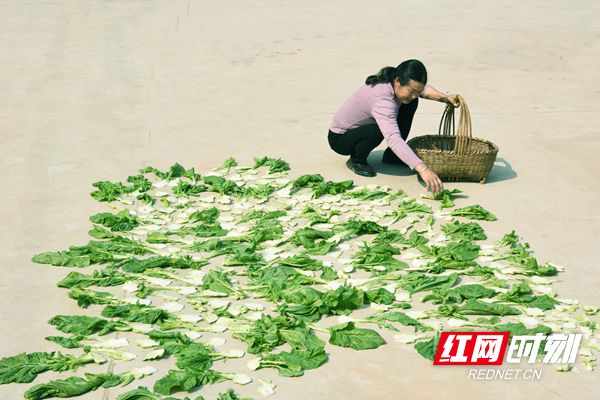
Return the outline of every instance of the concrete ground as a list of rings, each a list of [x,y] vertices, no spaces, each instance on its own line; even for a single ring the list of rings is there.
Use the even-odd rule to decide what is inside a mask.
[[[413,198],[424,192],[414,176],[385,170],[375,179],[350,176],[343,159],[328,148],[325,137],[333,113],[370,73],[409,58],[420,58],[428,68],[431,84],[441,90],[462,94],[471,108],[475,135],[495,142],[500,148],[498,163],[487,184],[465,183],[446,185],[466,192],[469,204],[481,204],[500,218],[487,232],[498,235],[514,229],[529,241],[540,261],[553,261],[567,268],[558,285],[559,295],[580,299],[583,304],[599,304],[600,215],[599,208],[600,44],[600,4],[596,1],[504,1],[496,2],[438,1],[299,1],[88,1],[70,2],[50,1],[0,1],[0,136],[1,198],[0,357],[26,352],[56,349],[42,338],[57,332],[45,322],[54,315],[79,312],[76,306],[56,284],[69,270],[34,264],[29,260],[34,254],[88,242],[89,216],[104,209],[89,196],[92,181],[122,180],[148,164],[163,169],[176,162],[205,172],[233,154],[243,164],[261,155],[279,156],[290,162],[293,174],[320,173],[332,180],[354,178],[357,184],[378,183],[405,189]],[[334,351],[328,363],[298,379],[283,380],[270,373],[263,376],[279,380],[277,399],[377,399],[404,398],[435,399],[597,399],[599,395],[599,371],[562,374],[549,371],[538,381],[468,381],[465,368],[433,367],[410,348],[393,342],[374,351]],[[411,136],[435,132],[443,105],[423,100],[417,112]],[[0,399],[19,399],[29,385],[0,385]],[[114,398],[121,390],[88,394],[85,399]],[[207,387],[207,397],[217,392]]]

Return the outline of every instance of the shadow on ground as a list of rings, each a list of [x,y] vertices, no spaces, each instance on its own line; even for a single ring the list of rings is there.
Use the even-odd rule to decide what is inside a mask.
[[[408,166],[404,165],[399,165],[385,164],[381,162],[384,150],[377,150],[370,153],[368,160],[369,164],[373,167],[378,174],[397,176],[406,176],[415,175],[415,172],[411,170]]]
[[[381,161],[384,151],[378,150],[371,153],[368,158],[368,162],[375,170],[379,174],[395,176],[407,176],[414,175],[417,174],[405,165],[397,165],[385,164]],[[491,171],[486,180],[486,183],[495,183],[513,179],[517,177],[517,173],[512,168],[509,162],[502,158],[497,158]]]
[[[517,173],[513,170],[510,164],[505,159],[501,158],[497,158],[493,167],[491,171],[486,180],[486,183],[494,183],[514,179],[517,177]]]

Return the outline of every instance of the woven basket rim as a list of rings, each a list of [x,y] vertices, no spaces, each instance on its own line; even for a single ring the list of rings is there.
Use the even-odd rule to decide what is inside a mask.
[[[497,145],[490,141],[481,138],[473,137],[472,136],[471,140],[476,141],[490,145],[493,148],[488,151],[482,151],[470,152],[463,155],[490,154],[498,153],[499,149]],[[447,139],[456,139],[456,136],[447,136],[436,134],[432,134],[428,135],[423,135],[412,138],[406,143],[410,146],[411,142],[413,143],[417,142],[422,139],[431,138],[446,140]],[[415,148],[414,151],[426,152],[431,153],[439,154],[456,155],[454,150],[433,149],[423,148]]]

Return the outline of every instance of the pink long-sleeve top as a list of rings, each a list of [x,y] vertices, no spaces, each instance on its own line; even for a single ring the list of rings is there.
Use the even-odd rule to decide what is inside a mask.
[[[365,84],[358,89],[341,107],[334,116],[329,130],[337,134],[343,134],[349,130],[357,127],[377,123],[388,145],[396,155],[412,169],[422,162],[402,138],[396,118],[401,103],[395,99],[394,91],[391,83],[384,83],[373,86]]]

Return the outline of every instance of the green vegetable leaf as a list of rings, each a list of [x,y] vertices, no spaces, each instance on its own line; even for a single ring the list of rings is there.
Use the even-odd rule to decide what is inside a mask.
[[[318,271],[323,269],[323,264],[321,260],[316,259],[304,254],[299,254],[278,260],[278,264],[280,265],[293,267],[311,271]]]
[[[282,352],[275,354],[268,354],[261,358],[260,363],[260,368],[277,368],[280,375],[288,377],[294,377],[303,375],[304,371],[317,368],[325,362],[327,361],[328,357],[323,347],[319,347],[307,351],[297,350],[293,350],[290,352]]]
[[[177,185],[173,189],[173,194],[177,196],[197,196],[201,193],[207,191],[208,187],[204,185],[197,185],[193,184],[183,181],[179,181]]]
[[[372,221],[366,221],[356,220],[352,219],[345,223],[340,229],[347,237],[353,237],[368,234],[373,234],[382,232],[388,229]]]
[[[324,182],[324,177],[319,174],[311,174],[313,175],[307,174],[309,175],[303,175],[293,181],[292,185],[293,189],[298,189],[302,188],[313,187],[320,183]]]
[[[227,391],[223,393],[219,393],[219,394],[216,400],[253,400],[250,398],[242,398],[232,389],[228,389]]]
[[[454,221],[450,223],[442,226],[441,228],[444,233],[454,241],[459,241],[486,240],[487,237],[482,227],[478,224],[474,222],[468,223],[461,223],[458,221]]]
[[[170,315],[167,311],[160,309],[137,304],[126,304],[124,305],[110,305],[104,308],[101,313],[104,316],[110,318],[120,318],[126,321],[150,324],[159,323],[169,318]]]
[[[182,348],[176,355],[177,359],[176,366],[182,370],[198,373],[203,373],[211,368],[213,364],[213,356],[211,350],[207,347],[200,343],[191,343]]]
[[[220,212],[216,207],[212,207],[207,209],[193,212],[189,217],[189,223],[201,222],[209,224],[212,224],[216,222],[220,214]]]
[[[532,289],[526,284],[522,283],[511,286],[513,287],[506,293],[499,296],[499,299],[505,301],[521,304],[527,307],[535,307],[546,311],[554,308],[559,302],[546,295],[536,296],[532,295]]]
[[[380,199],[384,198],[391,195],[387,192],[382,190],[371,190],[367,188],[363,188],[359,190],[354,190],[343,194],[343,198],[352,198],[357,199],[363,201],[368,201]]]
[[[76,340],[69,338],[58,336],[48,336],[44,338],[47,339],[45,340],[51,341],[60,345],[65,348],[70,348],[68,349],[84,347],[83,346],[83,344]]]
[[[395,300],[394,294],[383,288],[379,288],[371,290],[365,292],[366,302],[371,303],[383,304],[387,305],[392,304]]]
[[[430,198],[436,200],[441,201],[441,209],[454,207],[454,203],[453,199],[457,197],[456,195],[463,192],[458,189],[449,190],[445,189],[427,198]]]
[[[76,300],[79,307],[86,308],[93,304],[110,304],[116,302],[117,300],[111,293],[105,292],[100,292],[92,290],[80,288],[74,288],[70,290],[69,295],[70,299]]]
[[[413,326],[415,329],[415,331],[425,331],[431,329],[421,324],[419,321],[418,321],[410,317],[404,313],[396,311],[390,311],[388,312],[375,314],[368,317],[367,320],[372,321],[376,323],[380,323],[382,321],[396,322],[406,326]]]
[[[97,239],[109,239],[115,237],[115,234],[111,233],[111,231],[101,226],[95,225],[93,229],[89,231],[88,232],[89,235]]]
[[[375,331],[370,329],[356,328],[353,322],[347,322],[345,323],[336,325],[329,328],[331,334],[329,343],[344,347],[349,347],[357,350],[374,349],[386,343],[384,339]]]
[[[430,206],[426,204],[419,202],[414,199],[406,199],[399,204],[392,214],[394,218],[392,222],[395,222],[406,217],[410,213],[419,213],[417,214],[425,213],[429,214],[433,212]]]
[[[406,268],[409,266],[402,261],[394,258],[393,256],[400,254],[401,250],[387,243],[377,243],[370,247],[367,243],[363,243],[358,252],[353,257],[353,265],[368,270],[372,270],[371,267],[378,266],[384,266],[388,272]]]
[[[51,370],[60,372],[70,370],[74,370],[83,365],[94,361],[92,358],[86,355],[79,357],[69,356],[54,352],[49,353],[39,352],[34,353],[22,353],[18,355],[0,359],[0,384],[15,383],[28,383],[34,380],[38,374]]]
[[[401,285],[412,294],[423,291],[427,291],[436,288],[446,289],[452,287],[459,279],[456,273],[444,276],[431,276],[418,272],[411,272],[404,276]]]
[[[254,168],[258,168],[262,166],[269,166],[269,174],[277,173],[278,172],[282,172],[290,170],[289,164],[285,161],[281,159],[270,158],[265,156],[261,158],[255,158],[254,161],[255,161]]]
[[[25,394],[25,399],[30,400],[39,400],[54,397],[75,397],[95,390],[99,388],[109,388],[121,385],[126,385],[132,382],[133,380],[143,378],[144,374],[130,372],[122,374],[103,373],[97,374],[86,373],[85,378],[77,377],[72,377],[62,380],[53,380],[49,382],[31,387]]]
[[[235,166],[238,166],[238,164],[237,160],[233,157],[229,157],[229,158],[225,160],[222,166],[222,168],[224,168],[228,169]]]
[[[285,328],[293,328],[285,318],[281,317],[272,317],[268,315],[264,315],[254,323],[249,331],[245,332],[237,332],[232,335],[236,338],[244,341],[249,344],[247,351],[252,354],[268,352],[286,342],[281,330]]]
[[[432,361],[434,360],[438,345],[439,341],[439,333],[436,333],[430,340],[426,341],[422,341],[415,344],[414,346],[418,353],[425,358]]]
[[[450,215],[455,216],[463,217],[469,219],[490,221],[494,221],[498,219],[494,215],[486,210],[482,207],[478,205],[474,205],[456,209]]]
[[[519,322],[520,323],[515,323],[497,324],[491,327],[494,331],[508,331],[512,335],[535,335],[539,333],[546,335],[552,334],[552,329],[544,325],[539,325],[533,328],[526,328],[524,324]]]
[[[138,387],[137,389],[131,390],[125,393],[120,394],[117,398],[117,400],[165,400],[163,397],[150,391],[145,387]]]
[[[113,269],[105,269],[103,270],[95,270],[91,275],[87,275],[77,272],[71,272],[62,280],[58,284],[59,287],[66,288],[83,288],[91,286],[100,286],[104,287],[109,286],[117,286],[127,282],[127,277],[118,271]]]
[[[322,182],[312,185],[313,193],[313,198],[318,198],[322,196],[327,194],[334,195],[346,192],[353,187],[354,183],[352,180],[345,180],[347,181],[335,182],[330,181],[326,182]]]
[[[556,308],[554,306],[560,303],[547,295],[542,295],[540,296],[536,296],[533,300],[528,303],[527,302],[527,306],[541,309],[545,311]]]
[[[111,321],[99,318],[79,315],[73,316],[57,315],[48,321],[48,323],[55,326],[56,328],[64,333],[69,333],[75,335],[75,338],[83,338],[95,333],[100,335],[104,335],[114,331],[130,331],[131,327],[127,324],[121,321]]]
[[[74,255],[67,251],[60,251],[58,252],[47,252],[38,254],[32,257],[32,261],[36,263],[44,264],[48,264],[56,266],[76,267],[81,268],[89,266],[91,263],[90,257],[86,255]]]
[[[493,303],[488,303],[475,299],[470,299],[466,301],[465,305],[458,309],[459,313],[465,315],[497,315],[501,316],[512,315],[518,315],[522,313],[520,311],[512,307],[503,304]]]
[[[323,271],[320,277],[322,279],[326,281],[330,281],[335,280],[338,278],[337,274],[333,268],[329,267],[325,267],[321,270]]]
[[[238,194],[243,192],[242,188],[237,185],[234,181],[228,180],[224,178],[219,176],[212,175],[210,176],[204,176],[203,179],[204,183],[209,186],[207,190],[213,192],[217,192],[223,195],[231,195]]]
[[[108,213],[98,213],[90,217],[90,221],[96,224],[104,225],[105,227],[110,228],[112,232],[119,231],[129,231],[139,224],[135,216],[130,214],[129,210],[123,210],[116,214]]]
[[[340,286],[334,291],[326,291],[321,298],[324,306],[328,308],[328,313],[335,314],[340,314],[347,315],[354,310],[360,308],[364,303],[364,292],[351,286]]]
[[[30,400],[38,400],[55,397],[72,397],[79,396],[102,387],[112,387],[121,382],[117,375],[109,374],[86,374],[87,379],[79,377],[72,377],[62,380],[54,380],[47,383],[33,386],[25,392],[25,399]]]
[[[296,231],[290,239],[293,244],[300,245],[304,247],[311,254],[326,254],[337,244],[326,240],[332,238],[334,234],[330,231],[322,231],[307,227],[305,227]]]
[[[94,199],[100,202],[111,202],[117,199],[123,195],[129,193],[131,190],[121,183],[114,183],[107,181],[100,181],[92,184],[93,187],[97,188],[97,190],[92,192],[91,195]]]
[[[224,272],[217,270],[212,270],[203,278],[203,288],[207,289],[228,294],[236,293],[236,290],[227,276]]]
[[[300,286],[302,287],[289,288],[281,294],[285,302],[277,306],[277,310],[284,316],[297,318],[309,322],[317,321],[321,316],[329,311],[328,307],[324,303],[322,297],[322,293],[311,287]],[[330,300],[330,304],[335,301]]]
[[[152,183],[144,176],[140,174],[140,175],[129,176],[127,179],[128,183],[132,183],[132,187],[128,190],[134,191],[138,191],[141,193],[145,192],[151,189],[152,185]]]
[[[153,390],[158,393],[164,395],[170,395],[174,393],[183,391],[188,392],[198,386],[217,383],[226,379],[213,370],[208,370],[201,373],[189,371],[170,370],[168,374],[157,381],[154,385]]]

